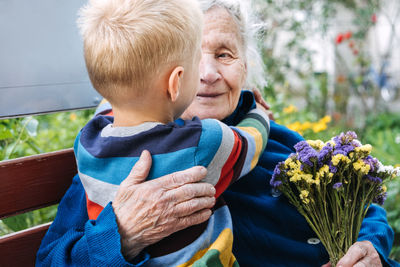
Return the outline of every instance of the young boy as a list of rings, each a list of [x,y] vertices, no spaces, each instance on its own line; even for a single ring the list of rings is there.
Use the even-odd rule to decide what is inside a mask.
[[[97,116],[83,128],[77,137],[74,148],[80,177],[86,192],[89,219],[96,219],[100,212],[114,197],[123,178],[127,176],[143,150],[149,150],[153,157],[153,164],[148,179],[152,179],[197,165],[205,166],[209,170],[205,181],[216,187],[216,199],[230,184],[253,169],[266,145],[269,129],[268,117],[258,109],[252,110],[236,128],[231,128],[216,120],[209,119],[200,121],[197,117],[179,124],[174,122],[194,99],[199,82],[199,64],[201,53],[202,14],[195,0],[94,0],[81,10],[80,25],[84,43],[85,59],[89,75],[94,88],[112,104],[114,117]],[[145,250],[151,257],[145,266],[161,266],[191,265],[197,262],[218,262],[224,266],[233,264],[236,260],[232,254],[232,228],[230,214],[226,206],[217,202],[213,213],[208,222],[178,232]]]

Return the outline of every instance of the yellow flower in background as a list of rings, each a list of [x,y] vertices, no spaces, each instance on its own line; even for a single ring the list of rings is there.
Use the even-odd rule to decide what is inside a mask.
[[[313,132],[317,133],[323,131],[327,129],[327,124],[325,123],[318,122],[316,123],[312,126],[312,128]]]
[[[69,115],[71,121],[75,121],[77,118],[77,117],[76,113],[71,113],[70,116]]]
[[[283,113],[288,114],[295,112],[299,111],[298,110],[294,105],[289,105],[289,106],[284,108],[283,111]]]
[[[317,122],[313,122],[307,121],[303,123],[296,121],[292,123],[287,125],[288,128],[301,134],[302,134],[307,130],[311,130],[316,133],[326,130],[328,126],[328,124],[331,120],[331,116],[325,116],[322,118]]]
[[[325,116],[321,119],[320,118],[320,122],[324,123],[328,124],[327,123],[331,122],[331,116],[327,115]]]
[[[289,129],[299,133],[302,134],[302,124],[299,122],[297,121],[293,123],[287,125],[287,129],[288,127]]]

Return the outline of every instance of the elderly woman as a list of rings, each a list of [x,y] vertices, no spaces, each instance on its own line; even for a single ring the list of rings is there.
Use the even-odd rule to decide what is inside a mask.
[[[197,167],[158,179],[141,183],[148,173],[152,160],[145,152],[130,175],[121,186],[115,200],[107,206],[95,221],[89,221],[87,217],[84,191],[79,179],[75,177],[74,182],[61,203],[57,217],[45,238],[38,253],[38,265],[68,264],[72,265],[84,262],[91,265],[144,266],[149,256],[145,248],[176,231],[207,220],[210,208],[201,200],[214,193],[204,191],[196,182],[204,178],[204,169]],[[273,122],[267,147],[256,168],[225,192],[223,196],[232,214],[234,234],[233,251],[240,265],[247,266],[319,266],[328,262],[328,254],[305,220],[287,200],[268,185],[275,165],[293,152],[293,145],[303,139],[297,134]],[[238,1],[216,0],[201,0],[205,18],[202,45],[203,56],[200,65],[201,86],[195,100],[185,113],[184,117],[216,118],[234,126],[255,104],[253,93],[241,90],[248,85],[264,85],[262,62],[254,44],[250,38],[252,34],[243,8]],[[387,258],[393,241],[393,232],[387,224],[385,212],[382,208],[372,205],[369,210],[361,229],[358,242],[354,244],[338,264],[342,266],[378,266],[395,264]],[[181,179],[173,179],[178,175],[186,178],[186,183],[176,183]],[[126,255],[137,255],[132,261],[126,262]],[[108,112],[103,106],[99,109]],[[75,209],[71,218],[71,209]]]

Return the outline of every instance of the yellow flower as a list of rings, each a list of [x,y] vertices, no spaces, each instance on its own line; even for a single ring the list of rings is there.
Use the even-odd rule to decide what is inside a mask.
[[[312,128],[313,126],[313,124],[311,122],[308,121],[304,122],[301,126],[302,130],[307,130]]]
[[[329,166],[325,164],[325,165],[322,166],[319,170],[317,174],[321,177],[324,177],[325,175],[325,174],[329,173]]]
[[[365,164],[360,158],[358,161],[353,163],[353,166],[355,170],[360,172],[362,174],[366,174],[368,173],[370,169],[370,165],[369,164]]]
[[[387,192],[387,188],[386,185],[382,185],[382,190],[383,194],[385,192]]]
[[[332,163],[335,167],[336,166],[341,162],[350,163],[351,161],[348,157],[342,154],[338,154],[332,157]]]
[[[294,183],[300,181],[301,180],[301,176],[296,173],[296,174],[293,175],[289,180],[289,181]]]
[[[317,150],[321,150],[324,146],[324,142],[320,140],[307,140],[307,143],[313,148]]]
[[[317,133],[323,131],[327,129],[327,125],[324,123],[318,122],[316,123],[312,126],[312,128],[313,132]]]
[[[283,111],[283,113],[289,114],[295,112],[299,111],[298,110],[294,105],[289,105],[289,106],[284,108]]]
[[[299,196],[300,196],[300,198],[303,202],[303,203],[307,204],[309,203],[309,199],[308,198],[309,192],[306,190],[302,190]]]
[[[292,158],[290,158],[290,157],[286,159],[284,163],[286,166],[289,166],[292,161],[293,161]]]
[[[77,119],[77,115],[75,113],[71,113],[70,116],[69,115],[71,121],[75,121]]]
[[[289,129],[299,133],[302,134],[302,124],[299,122],[297,121],[293,123],[287,125],[287,129],[288,127]]]
[[[314,182],[313,178],[312,180],[313,176],[310,174],[303,174],[301,177],[305,182],[309,184],[313,184]]]
[[[368,144],[358,147],[355,148],[355,152],[360,152],[370,154],[372,149],[372,146],[369,144]]]
[[[327,123],[331,122],[331,116],[327,115],[320,119],[320,122],[324,123],[328,124]]]

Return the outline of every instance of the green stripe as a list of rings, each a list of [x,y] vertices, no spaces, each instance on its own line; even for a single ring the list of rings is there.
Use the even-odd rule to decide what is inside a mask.
[[[261,134],[263,143],[262,145],[262,149],[264,150],[266,146],[269,134],[270,129],[268,125],[265,121],[260,115],[256,114],[248,114],[245,119],[244,119],[236,126],[239,127],[252,127],[257,129]],[[248,115],[254,115],[258,117],[256,118],[252,118]]]
[[[220,253],[219,251],[215,249],[211,249],[206,253],[198,260],[194,262],[193,267],[224,267],[220,260]],[[235,260],[233,267],[239,267],[239,265],[237,261]]]
[[[248,118],[256,119],[257,120],[261,122],[265,128],[269,130],[269,125],[265,119],[260,115],[256,113],[248,113],[244,118],[244,120]]]

